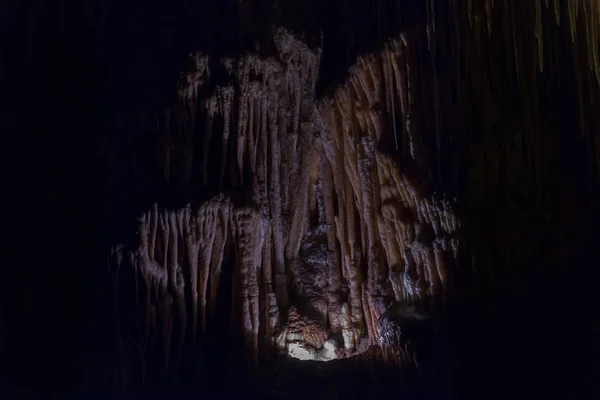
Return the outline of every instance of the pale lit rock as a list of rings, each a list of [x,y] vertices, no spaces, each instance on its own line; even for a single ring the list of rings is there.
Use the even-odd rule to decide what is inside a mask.
[[[222,271],[231,267],[232,322],[245,336],[249,355],[258,360],[258,349],[272,347],[302,360],[332,360],[342,353],[348,357],[380,339],[378,320],[388,299],[410,303],[441,296],[460,250],[459,221],[454,214],[452,202],[427,196],[426,149],[414,117],[417,113],[415,41],[409,34],[391,39],[378,50],[358,57],[346,79],[317,101],[315,93],[322,49],[309,46],[285,29],[275,29],[273,39],[276,55],[247,54],[215,60],[205,54],[191,53],[192,70],[182,75],[178,87],[180,105],[164,114],[172,119],[164,126],[178,125],[178,134],[166,133],[160,140],[160,169],[168,182],[179,175],[186,183],[196,173],[203,188],[210,181],[224,192],[204,202],[174,210],[156,204],[139,218],[139,242],[132,248],[116,247],[110,263],[121,266],[128,258],[136,276],[136,303],[141,315],[133,332],[140,332],[140,343],[153,343],[164,337],[175,343],[163,343],[164,349],[176,349],[175,359],[179,359],[186,336],[194,347],[219,308]],[[406,153],[407,165],[398,157],[383,153],[381,143],[388,138]],[[212,66],[219,66],[223,72],[211,71]]]

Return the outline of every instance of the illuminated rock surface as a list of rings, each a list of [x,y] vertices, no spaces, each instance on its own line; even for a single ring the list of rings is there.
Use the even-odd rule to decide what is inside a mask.
[[[540,115],[543,106],[535,93],[537,75],[543,71],[542,79],[553,79],[554,43],[545,50],[540,19],[548,26],[556,26],[556,10],[533,2],[530,7],[531,25],[512,14],[517,4],[472,1],[447,8],[425,1],[423,20],[408,24],[350,62],[347,72],[340,70],[338,80],[316,94],[328,46],[318,34],[312,42],[288,28],[272,26],[268,52],[256,43],[243,53],[220,56],[200,50],[190,53],[190,69],[182,71],[177,87],[178,100],[150,121],[145,114],[146,133],[158,137],[154,164],[166,184],[176,181],[215,194],[210,200],[190,199],[190,204],[174,208],[157,203],[140,217],[139,240],[115,253],[134,276],[138,317],[129,321],[129,344],[153,342],[164,363],[150,379],[142,366],[149,354],[145,344],[129,356],[142,382],[177,379],[183,354],[193,352],[219,313],[227,313],[244,346],[238,357],[258,369],[261,359],[275,350],[301,360],[347,358],[378,344],[398,363],[420,368],[413,342],[431,340],[433,328],[413,307],[439,313],[448,298],[461,267],[486,272],[486,261],[473,262],[473,257],[487,257],[474,246],[461,264],[459,260],[466,233],[457,208],[459,194],[464,205],[485,199],[502,172],[507,185],[519,185],[535,199],[540,195],[544,169],[550,166],[541,155],[541,129],[548,124]],[[564,22],[579,39],[566,43],[573,52],[585,47],[590,67],[582,76],[575,72],[576,83],[586,76],[588,95],[598,99],[595,40],[598,14],[589,12],[580,26],[572,16],[583,8],[568,6]],[[458,130],[481,131],[469,157],[469,194],[461,194],[455,161],[464,152]],[[497,102],[503,99],[493,89],[510,83],[528,105],[509,122],[499,120]],[[473,54],[483,54],[491,44],[507,48],[501,65],[492,53],[489,66]],[[455,113],[475,98],[480,115],[457,122]],[[224,311],[217,300],[221,290],[231,294],[231,309]],[[581,133],[597,131],[595,123],[582,114],[580,124]],[[529,174],[516,175],[512,168],[522,162],[532,166]],[[376,2],[374,14],[390,12],[384,2]],[[505,43],[497,44],[493,29],[504,30]],[[340,349],[324,349],[325,340],[333,337]],[[527,141],[509,139],[523,129]],[[444,33],[454,23],[462,27],[452,34]],[[474,86],[453,83],[463,77]],[[451,37],[476,38],[465,43]],[[485,215],[470,224],[486,223]],[[447,55],[446,47],[459,46]],[[525,51],[529,39],[532,51]]]
[[[558,358],[577,351],[555,346],[559,332],[538,334],[533,325],[556,326],[556,313],[582,325],[594,292],[586,270],[597,240],[600,157],[600,2],[593,0],[336,1],[196,1],[176,3],[83,2],[69,14],[30,5],[24,24],[26,34],[8,49],[38,45],[15,61],[12,103],[28,111],[15,115],[15,125],[44,129],[64,114],[75,139],[93,129],[95,143],[81,151],[98,162],[93,171],[55,189],[49,212],[38,212],[26,230],[62,210],[65,235],[42,224],[41,245],[39,265],[88,264],[84,289],[94,307],[84,365],[88,388],[105,387],[155,395],[187,390],[191,393],[234,392],[234,387],[260,387],[259,392],[291,398],[372,398],[386,388],[420,379],[428,386],[447,384],[454,366],[460,378],[488,391],[497,375],[478,365],[508,362],[524,382],[535,362],[545,365],[545,381],[559,382]],[[48,84],[49,95],[41,96],[40,62],[51,55],[68,67],[56,85],[82,88],[61,91]],[[96,243],[83,262],[51,256],[53,248],[80,247],[84,237]],[[68,217],[71,186],[89,186],[90,195],[77,217]],[[47,158],[64,164],[63,173],[83,164],[48,152]],[[64,21],[69,27],[42,34],[41,21]],[[37,314],[53,315],[57,307],[34,301]],[[101,226],[91,234],[76,234],[81,221]],[[40,332],[58,324],[44,319],[29,332]],[[46,283],[63,277],[31,285],[30,290],[46,294]],[[331,382],[331,392],[313,393],[322,382]],[[85,52],[92,62],[79,64],[72,60]],[[453,348],[473,348],[472,354],[455,354]],[[45,165],[35,170],[53,183]],[[54,340],[68,342],[65,335],[47,333]],[[343,386],[350,376],[357,386]],[[583,346],[584,340],[569,340],[575,346]],[[78,45],[60,44],[69,37]],[[563,325],[561,331],[583,332]],[[55,290],[70,299],[69,290]]]

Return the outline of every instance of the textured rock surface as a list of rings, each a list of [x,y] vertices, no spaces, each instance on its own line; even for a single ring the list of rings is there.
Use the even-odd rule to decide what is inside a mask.
[[[24,141],[6,149],[27,149],[27,154],[4,169],[27,173],[26,197],[11,214],[19,227],[12,236],[25,239],[17,251],[34,266],[12,270],[35,279],[30,285],[11,284],[10,301],[38,318],[22,317],[30,346],[14,347],[22,361],[48,347],[49,361],[35,368],[52,370],[45,383],[59,379],[55,361],[81,350],[72,316],[86,309],[86,361],[68,366],[73,375],[84,367],[91,386],[176,388],[179,380],[223,388],[243,376],[230,368],[242,364],[254,370],[276,358],[271,351],[290,321],[301,321],[299,346],[334,339],[339,347],[336,354],[347,358],[380,341],[379,322],[390,304],[413,304],[432,312],[441,309],[458,318],[452,338],[458,348],[475,350],[454,354],[465,382],[489,390],[511,387],[489,384],[502,375],[484,369],[511,363],[510,375],[529,383],[534,367],[545,378],[539,384],[567,379],[556,365],[576,366],[570,354],[590,354],[582,337],[596,290],[591,275],[598,232],[599,99],[598,2],[569,0],[359,1],[182,1],[114,2],[110,0],[52,7],[31,0],[11,25],[23,30],[1,42],[10,63],[2,63],[2,93],[9,96],[2,121]],[[569,315],[569,324],[556,324],[556,315]],[[456,313],[456,303],[474,308]],[[43,187],[53,194],[40,202]],[[87,167],[98,152],[98,165]],[[72,284],[81,273],[83,285]]]
[[[377,321],[392,300],[431,305],[442,296],[449,272],[456,264],[459,249],[458,224],[450,202],[425,193],[408,179],[397,161],[379,150],[389,135],[410,148],[410,159],[418,160],[421,147],[410,118],[417,106],[410,88],[414,64],[409,55],[415,44],[405,37],[387,42],[380,52],[359,57],[347,80],[322,99],[314,97],[321,50],[311,49],[285,29],[275,30],[273,40],[277,53],[267,58],[252,54],[215,60],[204,54],[191,54],[193,71],[183,74],[179,90],[180,104],[167,113],[175,118],[179,133],[164,133],[183,140],[161,148],[161,163],[167,182],[176,171],[188,183],[195,172],[201,176],[201,185],[215,184],[222,189],[222,194],[197,206],[176,210],[162,210],[158,204],[140,218],[138,250],[119,250],[117,264],[130,253],[137,286],[145,288],[145,300],[136,296],[141,318],[140,339],[159,334],[164,356],[164,371],[178,367],[188,336],[192,346],[206,329],[210,314],[214,312],[224,260],[233,260],[233,324],[243,331],[249,352],[257,362],[260,350],[277,342],[282,349],[292,343],[298,353],[304,344],[320,351],[329,335],[341,336],[346,356],[352,355],[361,341],[380,343]],[[184,137],[203,144],[200,152],[193,152]],[[146,358],[143,350],[139,362]]]
[[[310,42],[286,28],[273,28],[271,52],[255,49],[240,55],[220,56],[199,52],[190,53],[191,70],[182,73],[178,87],[178,102],[153,121],[144,122],[158,139],[154,164],[167,184],[176,181],[219,194],[211,200],[181,209],[165,209],[159,203],[140,220],[139,250],[121,248],[119,257],[135,254],[131,263],[139,286],[145,287],[146,302],[136,296],[142,329],[131,328],[139,337],[160,341],[164,360],[162,380],[167,371],[176,377],[181,355],[203,335],[216,309],[230,315],[232,326],[242,332],[248,355],[256,366],[261,354],[276,347],[285,352],[291,346],[304,357],[315,358],[328,337],[336,337],[345,350],[336,353],[344,358],[371,344],[399,344],[406,326],[382,316],[391,303],[414,304],[428,310],[438,309],[451,290],[464,238],[456,209],[457,180],[455,160],[463,151],[453,130],[478,130],[481,122],[477,116],[467,123],[452,120],[462,102],[479,98],[478,110],[497,124],[486,125],[480,139],[474,140],[469,178],[472,188],[462,204],[475,204],[493,193],[501,169],[509,183],[513,163],[531,163],[531,174],[521,175],[529,184],[516,183],[537,199],[544,160],[535,146],[498,139],[503,131],[491,89],[510,78],[523,97],[532,100],[531,110],[515,116],[515,124],[527,130],[530,142],[536,142],[542,119],[536,114],[541,106],[533,92],[537,71],[544,71],[544,56],[552,60],[552,49],[544,50],[539,19],[548,17],[551,8],[532,3],[530,10],[536,24],[523,23],[507,14],[515,10],[489,1],[454,5],[448,10],[432,2],[426,2],[423,26],[407,28],[370,52],[358,55],[343,78],[316,96],[325,42]],[[476,57],[466,57],[445,68],[440,65],[446,51],[450,38],[443,33],[459,17],[470,21],[454,35],[478,38],[460,51],[481,55],[494,42],[493,27],[511,17],[503,75]],[[597,71],[595,61],[596,13],[587,17],[590,77]],[[224,284],[232,297],[231,311],[224,311],[215,304]],[[475,88],[450,85],[453,73],[479,82]],[[471,257],[487,257],[477,238],[471,237]],[[472,263],[485,277],[498,260]],[[538,51],[527,53],[519,46],[533,34]],[[227,282],[219,281],[223,269],[230,269],[232,276]],[[546,78],[552,79],[552,62],[546,61]],[[595,122],[582,118],[582,131],[592,126]],[[489,218],[484,216],[469,223],[484,225]],[[579,33],[575,22],[569,18],[572,35]],[[582,7],[567,7],[570,17]],[[144,364],[143,350],[137,362]],[[590,96],[597,94],[595,81]],[[459,39],[450,46],[463,46]]]

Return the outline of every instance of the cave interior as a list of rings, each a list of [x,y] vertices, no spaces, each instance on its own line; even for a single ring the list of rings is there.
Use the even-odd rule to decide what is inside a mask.
[[[3,373],[0,388],[2,398],[184,398],[365,399],[392,396],[400,398],[594,398],[599,395],[600,328],[596,285],[600,215],[600,0],[573,0],[125,0],[11,0],[2,18],[2,122],[5,134],[9,236],[1,315]]]

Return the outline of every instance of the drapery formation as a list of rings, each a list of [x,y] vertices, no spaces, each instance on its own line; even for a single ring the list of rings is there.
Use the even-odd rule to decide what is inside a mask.
[[[407,157],[416,161],[422,148],[411,119],[417,94],[411,91],[412,69],[410,55],[412,43],[404,37],[389,41],[380,52],[360,57],[345,83],[318,101],[314,94],[321,50],[311,49],[282,28],[273,36],[278,55],[271,57],[246,55],[239,58],[213,60],[207,55],[191,54],[195,70],[183,75],[179,91],[181,105],[169,114],[177,119],[178,132],[169,132],[179,143],[161,148],[165,180],[177,171],[189,183],[193,172],[201,176],[201,185],[221,187],[220,194],[198,205],[167,211],[158,204],[140,217],[138,248],[119,248],[119,260],[128,258],[135,272],[136,297],[140,315],[137,339],[144,343],[153,335],[161,335],[165,371],[178,366],[187,346],[193,347],[216,311],[223,268],[233,268],[231,314],[236,328],[244,332],[250,354],[256,362],[261,348],[272,346],[286,350],[289,343],[301,342],[321,350],[329,336],[338,338],[346,356],[379,342],[378,319],[393,301],[431,305],[440,299],[458,255],[458,222],[447,199],[424,192],[410,179],[420,179],[417,166],[409,179],[393,155],[385,153],[384,142],[391,138],[407,150]],[[139,363],[144,363],[146,347],[141,347]]]
[[[259,358],[272,346],[293,346],[310,355],[324,340],[345,355],[344,341],[360,351],[374,324],[368,313],[393,299],[421,302],[435,291],[454,292],[445,309],[452,320],[453,381],[480,392],[472,397],[519,397],[526,382],[534,397],[566,396],[556,384],[594,371],[580,361],[593,353],[584,333],[591,331],[598,280],[594,275],[600,220],[599,158],[598,0],[244,0],[15,1],[1,17],[2,94],[6,96],[1,120],[6,139],[8,187],[19,188],[8,195],[12,253],[19,255],[4,278],[7,299],[0,336],[6,339],[6,381],[15,382],[9,372],[33,379],[23,396],[48,398],[47,388],[74,387],[84,374],[92,398],[100,387],[113,386],[116,372],[122,386],[161,384],[161,377],[195,383],[204,398],[208,382],[217,390],[240,385],[228,356],[243,354],[232,342],[253,350],[258,337]],[[266,115],[267,129],[258,116],[241,128],[238,108],[249,110],[236,81],[252,57],[274,67],[275,87],[282,88],[283,71],[294,69],[274,45],[274,28],[282,26],[319,58],[316,94],[306,94],[316,110],[312,134],[292,133],[297,91],[277,88],[276,135],[269,135],[271,113],[255,99],[253,115]],[[179,72],[199,75],[198,94],[172,108]],[[419,272],[435,278],[429,263],[432,245],[434,259],[442,248],[448,274],[427,287]],[[460,224],[459,235],[436,221],[448,201]],[[403,327],[389,309],[383,327],[393,342]],[[380,88],[359,72],[366,68],[382,76]],[[203,78],[202,67],[182,65],[191,51],[190,63],[207,65],[211,75]],[[261,255],[241,249],[240,243],[260,247]],[[249,79],[263,88],[262,78],[249,72]],[[459,269],[455,265],[453,242],[458,242]],[[107,274],[106,255],[118,243],[110,257],[111,275]],[[380,378],[363,396],[372,399]],[[353,365],[357,357],[327,364]],[[379,91],[379,102],[360,94]],[[429,218],[422,210],[433,203],[436,209]],[[37,385],[45,391],[36,397],[29,390]],[[412,192],[422,197],[415,209]],[[257,301],[259,323],[253,324]],[[314,82],[301,79],[311,91]],[[306,388],[307,398],[318,390]]]
[[[600,120],[593,107],[600,100],[598,55],[600,3],[593,1],[471,1],[421,2],[425,18],[355,59],[345,77],[316,97],[316,88],[328,42],[306,44],[299,35],[282,28],[273,29],[273,54],[256,51],[231,57],[191,53],[192,70],[183,74],[178,88],[179,104],[153,119],[143,115],[143,126],[159,138],[152,155],[164,181],[198,187],[210,199],[174,209],[158,204],[143,214],[139,223],[139,241],[116,251],[111,270],[124,263],[135,272],[138,319],[131,322],[131,343],[159,342],[165,371],[176,369],[183,354],[200,340],[217,312],[230,314],[234,328],[242,332],[251,358],[256,364],[262,351],[275,347],[282,350],[301,342],[319,351],[331,336],[347,356],[379,342],[378,319],[393,301],[435,308],[452,287],[452,280],[461,259],[484,277],[569,254],[560,247],[570,232],[558,232],[554,238],[542,231],[548,210],[572,210],[551,214],[564,227],[578,212],[567,190],[558,190],[555,183],[566,175],[552,161],[575,133],[566,134],[557,111],[588,144],[586,156],[598,163]],[[222,291],[232,296],[231,308],[224,311],[218,301]],[[145,343],[130,363],[145,364]],[[383,18],[388,9],[374,1],[373,12]],[[532,220],[529,231],[518,228],[527,217]],[[463,212],[458,213],[454,196],[458,192]],[[549,239],[556,246],[541,256]],[[459,259],[468,243],[467,258]]]

